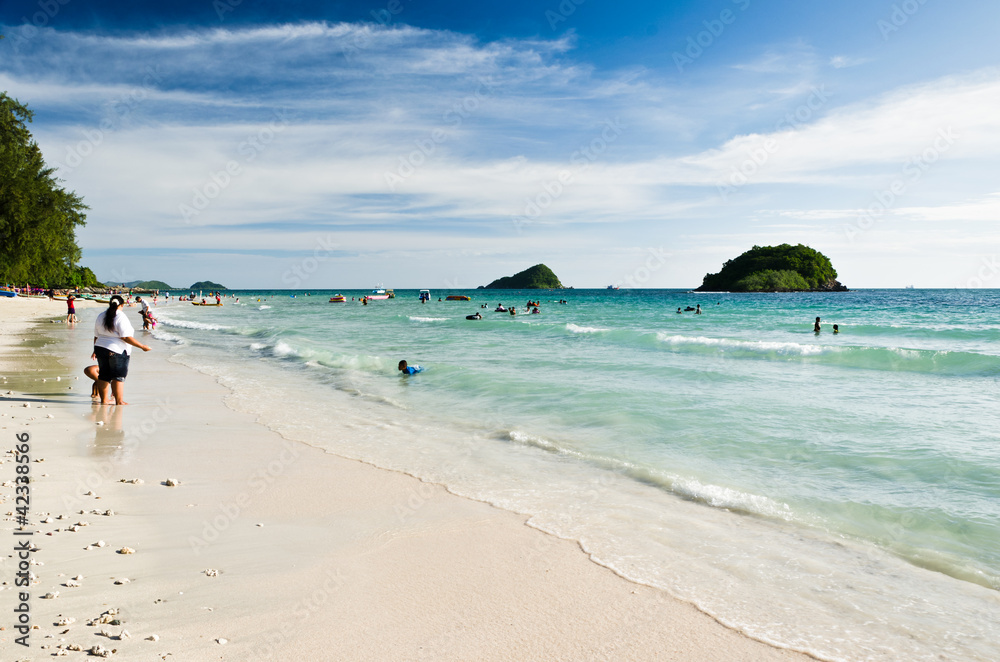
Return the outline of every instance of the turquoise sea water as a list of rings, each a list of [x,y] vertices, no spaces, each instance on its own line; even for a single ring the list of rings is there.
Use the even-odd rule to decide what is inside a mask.
[[[286,436],[448,486],[451,491],[531,516],[530,524],[561,537],[578,540],[594,559],[630,579],[660,587],[753,637],[831,660],[997,660],[1000,651],[1000,290],[875,290],[828,294],[698,294],[674,290],[432,291],[432,302],[420,304],[414,289],[387,301],[327,303],[332,292],[238,292],[219,309],[174,302],[157,306],[157,335],[178,361],[215,376],[234,391],[229,405],[257,413],[261,421]],[[405,379],[395,369],[400,358],[427,369]],[[402,519],[421,503],[417,495],[397,509]],[[527,299],[541,299],[541,315],[525,314]],[[519,306],[517,317],[492,311],[500,303]],[[472,302],[436,301],[447,294],[468,294]],[[823,317],[822,333],[811,331],[815,316]],[[705,314],[675,311],[700,304]],[[467,322],[465,315],[479,311],[485,319]],[[350,299],[366,292],[341,291]]]

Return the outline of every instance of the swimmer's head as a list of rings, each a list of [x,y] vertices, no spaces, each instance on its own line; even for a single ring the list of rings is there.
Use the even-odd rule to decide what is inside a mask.
[[[407,361],[403,360],[400,360],[398,366],[398,370],[400,371],[404,371],[407,367]]]

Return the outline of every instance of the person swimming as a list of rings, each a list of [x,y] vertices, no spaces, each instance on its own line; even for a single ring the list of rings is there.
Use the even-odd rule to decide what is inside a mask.
[[[832,328],[834,334],[838,334],[839,332],[839,326],[836,324],[834,324]]]
[[[482,315],[478,312],[472,315],[467,315],[466,318],[468,320],[480,320],[482,319]]]
[[[821,331],[821,319],[818,315],[815,319],[814,329],[813,329],[815,333],[820,333]]]
[[[398,366],[398,370],[404,374],[402,375],[412,375],[423,371],[422,367],[418,365],[412,366],[408,366],[407,361],[405,360],[400,360]]]

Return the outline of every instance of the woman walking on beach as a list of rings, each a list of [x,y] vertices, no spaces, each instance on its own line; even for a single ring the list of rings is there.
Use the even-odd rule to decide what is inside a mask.
[[[98,315],[95,324],[94,352],[91,357],[97,359],[99,371],[96,383],[102,405],[112,404],[109,394],[109,388],[115,404],[123,405],[128,404],[123,398],[123,383],[127,375],[130,355],[130,345],[149,352],[150,347],[133,339],[134,329],[123,311],[117,310],[124,305],[124,300],[119,294],[111,297],[108,309]]]

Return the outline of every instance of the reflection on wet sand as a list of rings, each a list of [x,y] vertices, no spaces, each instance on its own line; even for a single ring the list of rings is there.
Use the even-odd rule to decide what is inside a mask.
[[[125,435],[123,428],[125,406],[107,406],[93,405],[89,417],[95,424],[95,437],[94,444],[95,454],[101,456],[111,455],[120,450],[123,446]]]

